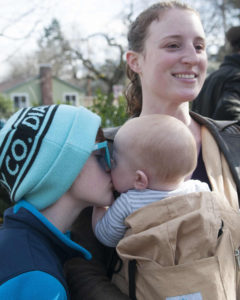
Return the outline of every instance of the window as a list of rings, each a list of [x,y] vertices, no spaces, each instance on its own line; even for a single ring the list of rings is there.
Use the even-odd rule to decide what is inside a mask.
[[[24,93],[20,93],[18,94],[13,94],[12,93],[11,98],[13,101],[15,108],[19,109],[21,108],[25,108],[29,106],[29,99],[28,94]]]
[[[68,93],[64,94],[64,102],[67,104],[74,105],[72,106],[77,106],[77,97],[78,99],[77,95],[78,97],[77,93]]]

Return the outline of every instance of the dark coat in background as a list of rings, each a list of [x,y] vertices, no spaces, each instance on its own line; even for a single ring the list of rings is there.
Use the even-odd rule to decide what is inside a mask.
[[[240,120],[240,54],[233,54],[225,56],[224,60],[219,69],[210,74],[207,78],[200,93],[193,103],[192,110],[204,116],[212,118],[218,120]]]

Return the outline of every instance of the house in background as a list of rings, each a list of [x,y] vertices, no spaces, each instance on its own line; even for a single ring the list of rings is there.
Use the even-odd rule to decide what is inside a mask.
[[[86,98],[83,91],[79,87],[75,86],[52,75],[51,66],[46,64],[40,66],[40,71],[38,76],[31,78],[23,82],[17,83],[12,82],[7,82],[0,84],[0,93],[1,93],[12,100],[15,107],[17,109],[34,105],[39,105],[58,104],[62,103],[69,104],[76,106],[80,105],[87,106],[92,103],[89,103],[89,99]]]

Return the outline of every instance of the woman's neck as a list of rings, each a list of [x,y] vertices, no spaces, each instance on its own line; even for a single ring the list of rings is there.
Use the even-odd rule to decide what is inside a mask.
[[[192,133],[195,139],[197,147],[198,155],[201,147],[201,127],[192,117],[190,123],[188,127]]]
[[[142,116],[152,114],[163,114],[172,116],[180,120],[187,126],[189,126],[191,122],[191,118],[189,114],[189,104],[190,103],[186,102],[179,104],[172,104],[160,102],[157,102],[157,100],[151,104],[149,103],[146,105],[143,104],[142,110],[140,116]]]

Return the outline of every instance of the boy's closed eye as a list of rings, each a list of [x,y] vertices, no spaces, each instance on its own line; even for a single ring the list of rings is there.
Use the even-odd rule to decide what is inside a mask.
[[[105,156],[105,152],[103,151],[101,150],[103,149],[98,149],[100,150],[96,150],[94,153],[95,158],[96,157],[98,163],[104,171],[105,170],[109,170],[109,168],[106,162]]]

